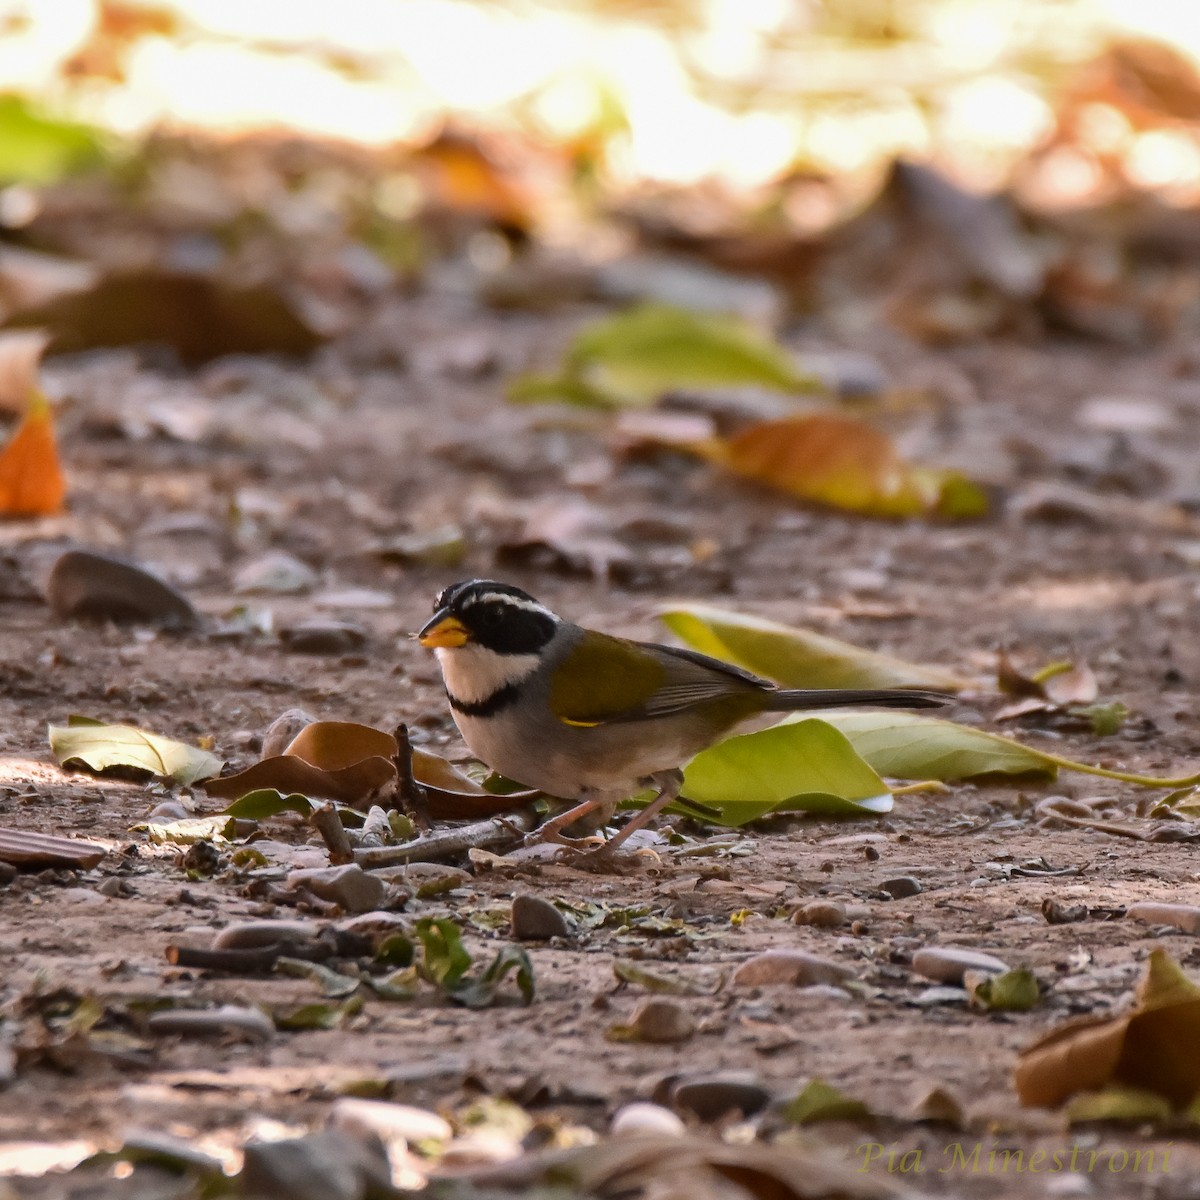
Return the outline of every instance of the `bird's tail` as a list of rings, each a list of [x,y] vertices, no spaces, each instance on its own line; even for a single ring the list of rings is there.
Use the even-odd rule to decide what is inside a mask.
[[[942,707],[955,701],[952,694],[926,690],[905,689],[783,689],[772,693],[765,711],[786,711],[864,705],[898,708],[921,708]]]

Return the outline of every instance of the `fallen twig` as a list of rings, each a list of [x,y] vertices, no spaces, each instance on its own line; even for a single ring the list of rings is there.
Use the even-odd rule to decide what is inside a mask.
[[[185,968],[224,971],[239,974],[269,973],[278,959],[283,956],[308,961],[322,961],[334,955],[334,947],[326,942],[316,940],[306,943],[282,941],[259,947],[228,949],[207,948],[172,945],[166,946],[165,955],[170,964]]]
[[[354,861],[365,869],[379,868],[421,861],[435,861],[460,855],[471,849],[503,845],[516,841],[533,828],[533,818],[518,812],[504,817],[436,831],[397,846],[354,850]]]
[[[344,865],[354,861],[354,848],[333,804],[324,804],[314,809],[309,816],[309,822],[318,832],[328,848],[331,865]]]

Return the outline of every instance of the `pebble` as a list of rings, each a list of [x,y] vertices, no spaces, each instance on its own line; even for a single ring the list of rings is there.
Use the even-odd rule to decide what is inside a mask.
[[[248,1143],[244,1150],[244,1166],[238,1181],[245,1193],[266,1200],[360,1200],[367,1196],[391,1196],[397,1194],[391,1183],[391,1171],[384,1146],[373,1139],[363,1140],[344,1131],[331,1129],[296,1139]]]
[[[917,895],[923,890],[919,881],[911,876],[902,876],[883,881],[879,886],[881,891],[896,899],[902,899]]]
[[[51,570],[46,587],[46,601],[59,619],[72,619],[152,624],[175,629],[193,628],[200,623],[199,614],[184,595],[153,574],[123,559],[93,551],[80,549],[67,551],[58,558]]]
[[[275,920],[265,919],[231,923],[219,931],[213,939],[212,948],[221,949],[255,948],[280,943],[295,943],[313,940],[319,935],[322,926],[315,921],[293,920]]]
[[[17,877],[18,871],[16,866],[6,862],[0,861],[0,886],[6,886],[12,883]]]
[[[524,893],[514,896],[511,907],[511,937],[520,940],[547,940],[554,937],[567,937],[570,931],[565,915],[552,903],[537,895]]]
[[[673,1043],[688,1040],[696,1030],[695,1020],[687,1010],[673,1001],[661,999],[647,999],[640,1003],[631,1015],[630,1026],[640,1040],[653,1043]]]
[[[806,925],[823,928],[836,928],[846,924],[847,912],[845,906],[833,901],[814,900],[805,904],[793,914],[792,923],[799,925]]]
[[[361,627],[352,623],[318,618],[314,618],[279,630],[279,638],[287,649],[294,652],[321,655],[341,655],[360,649],[366,644],[366,633]]]
[[[678,1080],[670,1090],[670,1101],[676,1109],[691,1113],[703,1121],[714,1121],[732,1113],[739,1113],[744,1117],[749,1117],[765,1108],[771,1098],[770,1093],[756,1077],[742,1073],[716,1073],[709,1075],[698,1075]]]
[[[734,987],[753,987],[783,984],[798,986],[826,983],[837,983],[852,976],[854,972],[851,967],[801,950],[771,950],[755,956],[742,963],[734,973],[731,982]]]
[[[276,717],[263,735],[261,751],[261,758],[266,759],[282,755],[303,729],[316,722],[316,718],[299,708],[291,708]]]
[[[657,1104],[646,1102],[633,1102],[622,1107],[613,1116],[610,1128],[611,1135],[676,1135],[685,1132],[685,1124],[674,1112]]]
[[[240,1006],[224,1005],[208,1009],[181,1009],[163,1010],[150,1014],[147,1021],[150,1032],[156,1034],[179,1034],[183,1036],[239,1035],[248,1040],[267,1041],[274,1035],[274,1024],[261,1009]]]
[[[383,880],[365,871],[357,864],[350,864],[320,868],[304,868],[290,872],[286,879],[289,886],[304,888],[320,898],[337,904],[347,913],[360,914],[372,911],[380,906],[388,888]]]
[[[309,565],[287,552],[273,550],[243,565],[234,575],[234,590],[239,594],[271,593],[276,594],[295,594],[310,590],[318,581],[318,574]]]
[[[388,1143],[400,1140],[406,1143],[429,1141],[445,1142],[452,1138],[453,1130],[449,1123],[438,1114],[414,1106],[354,1097],[342,1097],[333,1103],[328,1120],[331,1127],[358,1134],[373,1133]]]
[[[153,822],[167,823],[191,818],[194,814],[187,809],[180,801],[173,799],[160,802],[148,812],[148,819]]]
[[[1150,902],[1138,902],[1129,906],[1126,913],[1128,919],[1153,925],[1169,926],[1191,934],[1200,933],[1200,907],[1181,904]]]
[[[944,984],[961,984],[964,974],[969,970],[1000,974],[1009,970],[1008,964],[988,954],[964,948],[938,946],[922,948],[913,955],[912,967],[917,974]]]

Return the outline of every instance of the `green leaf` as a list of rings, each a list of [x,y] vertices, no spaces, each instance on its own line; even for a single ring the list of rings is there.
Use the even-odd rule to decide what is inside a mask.
[[[50,749],[61,766],[76,761],[97,772],[118,768],[135,768],[163,779],[168,779],[182,786],[190,786],[201,780],[217,776],[223,761],[210,752],[126,725],[73,723],[66,726],[49,726]]]
[[[844,735],[822,720],[808,719],[726,739],[695,757],[685,768],[683,793],[721,812],[720,824],[736,827],[773,811],[803,811],[832,815],[879,815],[892,808],[892,796],[883,781],[857,753]]]
[[[662,611],[659,618],[684,643],[702,652],[736,664],[788,687],[837,688],[919,687],[956,691],[966,686],[966,682],[945,671],[928,668],[800,628],[705,605],[685,605]]]
[[[364,1002],[360,995],[354,995],[339,1004],[318,1002],[304,1005],[292,1010],[273,1012],[272,1017],[277,1028],[284,1031],[330,1030],[342,1027],[345,1022],[361,1010]]]
[[[265,788],[249,792],[223,810],[224,814],[241,818],[259,820],[278,815],[284,812],[293,812],[307,817],[313,810],[315,806],[309,798],[299,793],[292,793],[286,796],[274,789]]]
[[[959,780],[991,775],[1036,776],[1052,780],[1061,768],[1148,787],[1186,787],[1200,782],[1200,776],[1162,778],[1112,770],[1073,760],[1028,747],[1009,738],[941,719],[900,712],[834,711],[822,710],[818,719],[843,732],[859,755],[883,777],[914,780]],[[816,714],[797,713],[784,719],[784,724],[814,719]]]
[[[507,946],[500,950],[483,973],[472,977],[466,975],[473,961],[461,940],[461,931],[455,922],[448,918],[422,918],[415,923],[414,930],[423,947],[424,957],[418,968],[421,976],[444,992],[451,1000],[470,1008],[487,1007],[493,1003],[505,978],[515,970],[517,986],[526,1005],[534,999],[534,982],[532,965],[523,947]]]
[[[989,1010],[1023,1012],[1036,1006],[1040,998],[1040,989],[1034,973],[1026,968],[1018,968],[996,975],[990,975],[979,981],[970,991],[972,1003]]]
[[[578,334],[567,353],[561,376],[522,376],[509,385],[509,398],[518,402],[558,401],[604,407],[650,404],[668,390],[690,388],[725,388],[754,386],[790,393],[822,391],[817,381],[799,371],[787,352],[747,323],[731,317],[709,315],[661,304],[643,304],[591,325]]]
[[[784,1107],[782,1116],[796,1124],[803,1125],[836,1120],[858,1121],[871,1119],[872,1115],[865,1103],[847,1096],[836,1088],[819,1079],[812,1079],[797,1096]]]
[[[451,991],[460,983],[471,965],[472,959],[462,942],[461,931],[455,922],[449,918],[420,918],[413,928],[423,947],[422,973],[427,980],[444,991]]]
[[[274,973],[295,978],[309,979],[320,987],[323,995],[333,998],[340,998],[353,994],[362,982],[359,977],[342,974],[320,963],[287,957],[279,957],[273,964]]]
[[[27,99],[9,93],[0,97],[0,184],[19,182],[35,185],[52,184],[70,175],[91,169],[104,161],[105,153],[98,133],[87,126],[54,118],[39,112]]]

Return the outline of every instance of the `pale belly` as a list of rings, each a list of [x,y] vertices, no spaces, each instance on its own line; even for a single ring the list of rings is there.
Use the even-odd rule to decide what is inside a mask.
[[[524,723],[518,728],[514,722],[475,718],[456,713],[454,717],[465,742],[476,756],[494,770],[515,781],[563,799],[579,799],[598,794],[612,794],[621,799],[637,792],[644,777],[680,766],[711,742],[711,738],[686,732],[682,722],[655,722],[652,729],[620,724],[577,729],[557,722],[549,728],[537,721]]]

